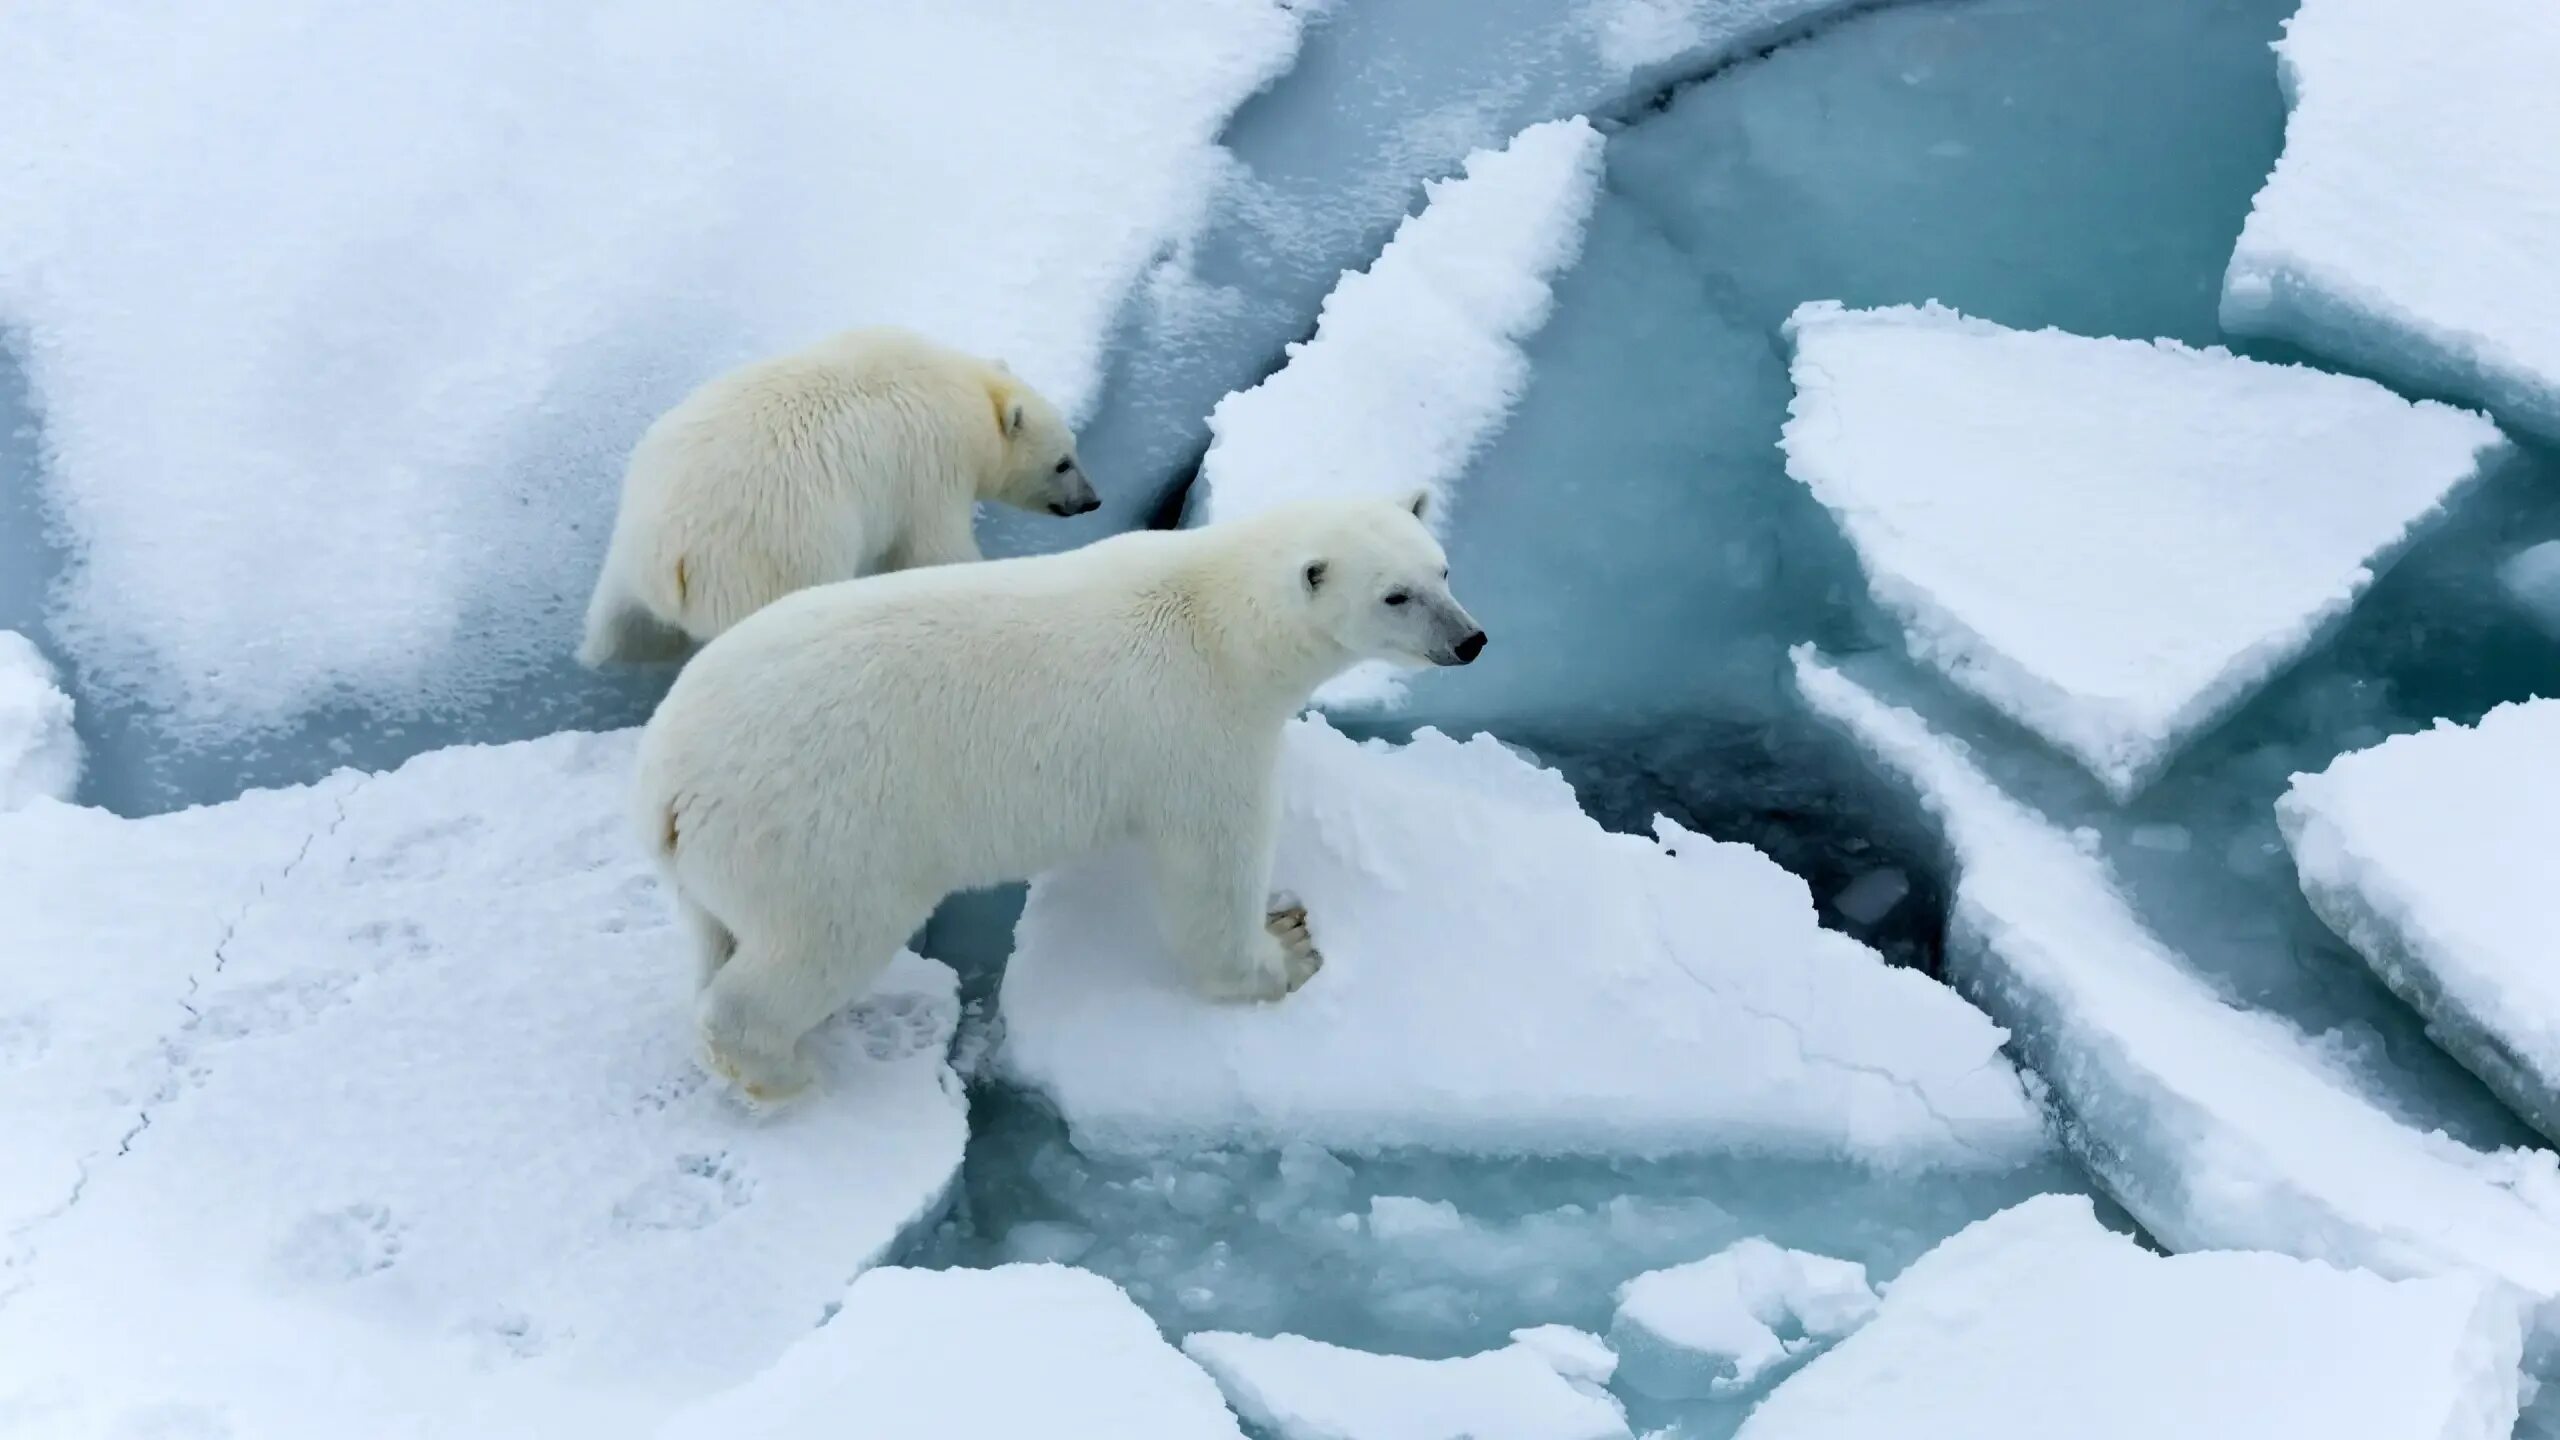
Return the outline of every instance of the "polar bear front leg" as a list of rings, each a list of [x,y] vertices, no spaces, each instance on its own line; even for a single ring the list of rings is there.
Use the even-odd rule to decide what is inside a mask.
[[[1204,996],[1225,1001],[1279,1000],[1301,987],[1323,964],[1309,938],[1304,907],[1268,892],[1273,844],[1270,801],[1265,794],[1237,806],[1233,825],[1159,831],[1148,844],[1165,939]]]

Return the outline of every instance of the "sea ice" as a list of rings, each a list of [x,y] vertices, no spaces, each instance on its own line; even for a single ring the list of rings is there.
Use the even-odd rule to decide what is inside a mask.
[[[1639,1275],[1621,1287],[1610,1341],[1626,1360],[1629,1383],[1649,1393],[1690,1399],[1750,1390],[1769,1372],[1810,1347],[1853,1331],[1874,1313],[1878,1301],[1861,1264],[1783,1247],[1753,1236],[1701,1260]]]
[[[75,544],[52,630],[92,683],[205,732],[270,726],[351,697],[415,707],[566,650],[627,447],[654,413],[712,372],[853,323],[900,321],[1005,359],[1073,414],[1092,408],[1110,328],[1140,274],[1203,219],[1224,164],[1214,138],[1236,105],[1288,66],[1308,6],[1272,0],[1128,0],[1030,9],[1002,1],[821,8],[747,25],[730,8],[668,0],[598,12],[483,3],[355,12],[313,0],[222,7],[181,28],[72,0],[32,0],[0,11],[0,52],[16,59],[0,108],[0,304],[44,422],[46,497]]]
[[[1200,513],[1206,521],[1232,520],[1289,500],[1348,495],[1399,495],[1421,488],[1433,496],[1432,524],[1440,529],[1451,485],[1529,385],[1529,363],[1519,344],[1545,320],[1552,301],[1548,279],[1571,264],[1600,187],[1602,136],[1585,119],[1573,118],[1529,127],[1502,149],[1471,154],[1463,177],[1428,185],[1426,207],[1404,223],[1367,271],[1346,273],[1325,301],[1314,338],[1290,345],[1288,364],[1260,384],[1222,399],[1209,418],[1212,441],[1200,473]],[[1318,696],[1327,705],[1380,704],[1402,693],[1389,667],[1368,664],[1330,683]]]
[[[1292,1335],[1266,1337],[1211,1331],[1189,1336],[1182,1349],[1210,1372],[1239,1413],[1280,1440],[1624,1440],[1629,1434],[1623,1409],[1602,1390],[1556,1367],[1551,1336],[1461,1358],[1430,1360],[1352,1350]],[[1567,1372],[1581,1368],[1569,1359]]]
[[[25,849],[38,864],[8,882],[67,887],[78,928],[52,919],[62,890],[28,897],[38,926],[5,933],[8,1009],[63,1028],[36,1059],[53,1077],[22,1103],[78,1100],[77,1119],[37,1125],[57,1193],[65,1155],[86,1159],[75,1191],[15,1234],[21,1258],[0,1314],[0,1409],[47,1433],[89,1433],[180,1411],[241,1436],[618,1433],[761,1368],[819,1320],[847,1280],[935,1213],[962,1157],[966,1106],[945,1058],[959,1014],[953,974],[940,964],[902,955],[874,994],[819,1038],[828,1087],[803,1108],[754,1124],[693,1067],[685,959],[625,807],[629,733],[435,751],[397,770],[140,822],[51,806],[0,818],[0,850]]]
[[[2560,1139],[2560,966],[2556,966],[2550,900],[2560,883],[2560,700],[2546,699],[2495,708],[2473,728],[2446,724],[2343,756],[2319,774],[2299,775],[2278,805],[2278,819],[2312,909],[2427,1020],[2429,1033],[2545,1135]]]
[[[2276,43],[2279,82],[2290,109],[2282,155],[2253,204],[2224,278],[2220,317],[2234,334],[2276,336],[2417,389],[2480,403],[2520,429],[2560,439],[2560,289],[2549,258],[2560,237],[2560,168],[2551,161],[2560,126],[2560,11],[2534,0],[2444,0],[2414,6],[2395,0],[2306,0]]]
[[[2265,683],[2343,615],[2410,534],[2506,447],[2486,418],[2437,404],[2407,402],[2369,381],[2243,359],[2219,350],[2008,329],[1932,305],[1857,311],[1821,301],[1799,308],[1787,323],[1796,395],[1783,436],[1788,471],[1832,511],[1862,560],[1874,595],[1906,625],[1910,650],[2081,762],[2121,801],[2140,789],[2181,747]]]
[[[873,1269],[854,1281],[838,1312],[753,1379],[679,1413],[658,1432],[669,1440],[717,1435],[735,1440],[836,1440],[851,1435],[955,1440],[1244,1440],[1215,1383],[1171,1345],[1117,1286],[1095,1274],[1052,1264],[1017,1264],[982,1270]]]
[[[2498,581],[2511,600],[2530,620],[2556,640],[2560,640],[2560,540],[2551,540],[2530,546],[2509,557],[2497,570]]]
[[[1655,839],[1606,832],[1584,815],[1566,783],[1485,735],[1463,744],[1427,730],[1403,748],[1358,744],[1311,719],[1287,732],[1279,782],[1285,799],[1274,883],[1305,900],[1325,968],[1281,1004],[1234,1007],[1200,999],[1160,943],[1138,856],[1117,852],[1035,880],[1001,989],[1004,1070],[1049,1097],[1082,1145],[1130,1151],[1213,1142],[1302,1142],[1354,1150],[1418,1146],[1473,1153],[1659,1154],[1722,1150],[1916,1164],[2008,1166],[2043,1149],[2042,1119],[1999,1049],[2003,1033],[1935,982],[1817,924],[1806,885],[1751,848],[1705,840],[1663,821]]]
[[[1893,1282],[1874,1321],[1782,1383],[1742,1426],[1737,1440],[2048,1440],[2156,1440],[2167,1436],[2320,1437],[2324,1440],[2507,1440],[2518,1416],[2523,1325],[2512,1297],[2478,1276],[2395,1280],[2280,1255],[2230,1252],[2162,1257],[2101,1226],[2083,1196],[2041,1196],[1979,1222],[1943,1243]]]
[[[2074,1123],[2065,1129],[2092,1175],[2151,1234],[2173,1249],[2264,1249],[2402,1277],[2474,1270],[2502,1279],[2542,1304],[2560,1296],[2560,1169],[2548,1151],[2479,1151],[2404,1123],[2359,1091],[2315,1044],[2274,1016],[2236,1007],[2193,973],[2130,912],[2104,862],[1983,777],[1962,749],[1908,711],[1890,707],[1806,649],[1797,650],[1797,683],[1807,702],[1915,788],[1948,833],[1958,871],[1946,962],[1959,987],[2008,1026],[2021,1058],[2042,1076]]]
[[[58,686],[52,667],[28,639],[14,631],[0,631],[0,811],[13,810],[37,798],[68,800],[76,787],[81,769],[81,746],[73,727],[73,704]]]

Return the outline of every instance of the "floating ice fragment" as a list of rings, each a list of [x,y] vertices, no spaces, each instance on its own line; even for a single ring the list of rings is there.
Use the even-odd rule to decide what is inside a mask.
[[[2011,330],[1933,305],[1854,311],[1826,301],[1800,307],[1787,323],[1796,393],[1783,437],[1788,471],[1832,511],[1860,556],[1872,592],[1906,625],[1910,650],[2075,758],[2122,800],[2138,790],[2187,743],[2269,680],[2345,613],[2407,537],[2506,447],[2486,418],[2433,403],[2409,403],[2372,382],[2177,345]]]
[[[1704,1259],[1639,1275],[1620,1288],[1611,1341],[1626,1359],[1629,1383],[1649,1393],[1676,1398],[1699,1398],[1750,1390],[1769,1372],[1815,1343],[1848,1334],[1875,1313],[1876,1297],[1860,1264],[1778,1246],[1755,1236]]]
[[[0,811],[14,810],[36,799],[68,800],[79,782],[82,759],[80,742],[74,730],[72,700],[58,687],[53,669],[31,642],[14,631],[0,631]]]
[[[1214,1330],[1192,1335],[1183,1351],[1208,1369],[1239,1413],[1280,1440],[1622,1440],[1629,1434],[1623,1412],[1612,1398],[1559,1372],[1551,1355],[1558,1348],[1550,1337],[1456,1359],[1427,1360],[1346,1349],[1292,1335],[1265,1338]],[[1586,1372],[1588,1357],[1568,1357],[1566,1369]]]
[[[2533,545],[2513,555],[2498,568],[2498,578],[2503,588],[2528,618],[2554,638],[2560,641],[2560,539]]]

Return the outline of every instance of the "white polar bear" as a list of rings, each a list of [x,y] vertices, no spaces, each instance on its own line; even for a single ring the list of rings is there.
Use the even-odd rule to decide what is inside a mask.
[[[1275,767],[1284,726],[1325,679],[1364,659],[1453,666],[1474,660],[1486,637],[1449,591],[1445,555],[1420,520],[1420,495],[1409,501],[1314,501],[1188,532],[1135,532],[1055,555],[926,570],[805,590],[773,604],[704,648],[681,673],[639,743],[637,811],[697,946],[704,1064],[760,1101],[787,1098],[813,1078],[797,1050],[804,1034],[863,993],[947,893],[1026,878],[1120,840],[1146,848],[1166,937],[1202,992],[1225,999],[1278,999],[1318,968],[1302,909],[1271,910]]]
[[[795,589],[888,571],[980,559],[972,528],[974,504],[984,499],[1064,516],[1090,512],[1100,503],[1079,465],[1072,434],[1054,407],[1002,365],[940,346],[903,329],[879,327],[847,331],[802,352],[746,367],[702,386],[651,426],[633,451],[603,568],[590,602],[580,659],[588,664],[671,660]]]

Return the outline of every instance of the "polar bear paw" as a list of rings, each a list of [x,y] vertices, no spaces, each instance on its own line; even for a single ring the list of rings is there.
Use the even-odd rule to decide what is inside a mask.
[[[1295,993],[1323,966],[1323,956],[1311,940],[1306,907],[1286,893],[1274,897],[1274,908],[1266,915],[1265,930],[1281,947],[1284,984],[1281,994]]]
[[[696,1059],[706,1072],[730,1085],[755,1108],[779,1107],[805,1094],[815,1084],[816,1074],[808,1063],[789,1051],[778,1056],[762,1054],[733,1042],[725,1043],[706,1029],[700,1041]]]

